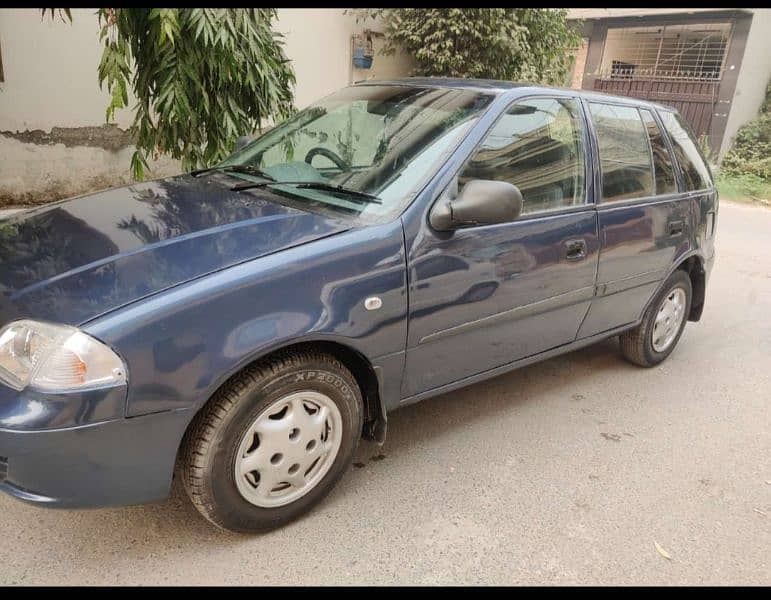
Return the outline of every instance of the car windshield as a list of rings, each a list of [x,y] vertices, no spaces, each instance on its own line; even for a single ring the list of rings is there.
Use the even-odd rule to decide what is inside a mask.
[[[390,85],[360,85],[346,88],[297,113],[221,163],[217,167],[247,167],[227,170],[230,175],[254,183],[264,183],[273,190],[308,203],[322,203],[325,208],[357,216],[378,218],[395,216],[412,200],[437,167],[458,144],[491,101],[493,96],[469,90]]]

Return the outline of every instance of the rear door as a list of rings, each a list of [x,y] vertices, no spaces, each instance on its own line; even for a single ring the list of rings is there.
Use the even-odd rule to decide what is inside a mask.
[[[706,160],[699,150],[693,132],[681,114],[669,110],[659,109],[657,112],[666,132],[679,170],[682,188],[686,193],[690,203],[692,242],[696,246],[695,251],[706,263],[710,263],[714,256],[714,236],[717,214],[718,194]],[[700,315],[701,306],[691,307]],[[705,275],[709,276],[709,267]]]
[[[587,186],[592,174],[587,155],[588,140],[581,103],[576,98],[540,96],[517,100],[497,121],[445,194],[456,194],[467,181],[478,179],[507,181],[519,187],[523,195],[523,214],[514,222],[464,228],[450,233],[435,231],[425,222],[414,239],[407,239],[410,295],[409,327],[403,395],[404,399],[573,341],[593,297],[598,248],[596,215]]]
[[[689,194],[679,183],[671,148],[663,132],[662,125],[652,110],[627,104],[591,100],[587,102],[600,169],[599,178],[600,199],[598,205],[600,248],[596,297],[579,332],[579,339],[635,322],[673,263],[691,250],[691,227]]]

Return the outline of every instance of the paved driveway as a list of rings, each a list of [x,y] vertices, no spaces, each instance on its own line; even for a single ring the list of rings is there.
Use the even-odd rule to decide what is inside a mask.
[[[168,503],[150,506],[90,511],[51,511],[28,506],[0,496],[0,583],[300,584],[311,583],[695,583],[771,584],[771,210],[722,202],[718,226],[718,255],[701,324],[688,325],[678,348],[666,363],[653,370],[639,369],[620,360],[615,341],[608,341],[397,412],[390,417],[389,440],[383,448],[364,443],[350,472],[324,504],[305,519],[261,538],[218,532],[197,516],[177,487]],[[658,552],[655,542],[670,556],[670,561]]]

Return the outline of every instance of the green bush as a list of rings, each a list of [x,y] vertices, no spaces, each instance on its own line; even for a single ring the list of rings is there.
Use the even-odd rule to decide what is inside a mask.
[[[767,88],[766,97],[758,117],[741,127],[736,136],[733,146],[722,161],[721,170],[724,174],[735,176],[751,175],[767,182],[771,181],[771,82]]]
[[[415,59],[413,75],[511,80],[517,80],[560,85],[564,83],[573,65],[574,53],[581,41],[574,24],[567,22],[567,9],[505,8],[389,8],[385,9],[356,9],[360,20],[377,16],[385,23],[386,53],[392,53],[399,47]]]
[[[716,182],[721,198],[724,198],[737,201],[747,201],[758,202],[764,204],[771,204],[771,181],[762,178],[751,173],[746,173],[738,175],[728,174],[721,170],[716,174]]]

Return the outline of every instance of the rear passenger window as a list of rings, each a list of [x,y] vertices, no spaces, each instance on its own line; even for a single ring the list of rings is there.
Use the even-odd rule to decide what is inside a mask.
[[[594,103],[589,103],[591,114],[598,140],[602,181],[602,200],[609,202],[646,197],[654,195],[654,180],[648,136],[638,111],[635,107]]]
[[[660,110],[659,115],[672,141],[675,156],[683,174],[686,190],[691,191],[706,189],[711,186],[711,179],[709,171],[685,125],[680,116],[668,111]]]
[[[678,191],[674,173],[672,158],[661,131],[652,114],[649,110],[640,109],[640,113],[647,131],[649,142],[651,147],[655,179],[655,191],[656,195],[675,193]]]
[[[585,172],[582,125],[576,100],[564,98],[537,98],[518,102],[500,118],[459,176],[458,182],[460,186],[473,179],[481,179],[507,181],[517,186],[523,195],[523,214],[585,204],[584,177]]]

